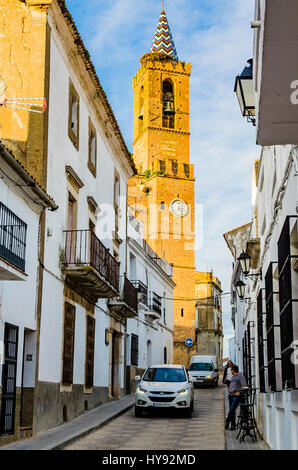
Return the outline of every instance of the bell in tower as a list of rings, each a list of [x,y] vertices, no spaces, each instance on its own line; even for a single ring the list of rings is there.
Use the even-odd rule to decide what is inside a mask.
[[[174,97],[173,86],[172,84],[169,80],[165,80],[163,83],[163,127],[172,128],[174,128],[174,114],[175,116]]]

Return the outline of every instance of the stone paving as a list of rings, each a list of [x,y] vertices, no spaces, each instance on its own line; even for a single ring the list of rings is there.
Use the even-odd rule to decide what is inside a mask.
[[[20,441],[10,445],[1,447],[0,451],[11,450],[55,450],[61,448],[77,439],[105,425],[112,420],[124,413],[134,405],[134,395],[128,395],[120,399],[104,404],[85,413],[71,421],[55,427],[28,440]]]
[[[257,434],[258,441],[254,443],[252,441],[250,438],[245,438],[245,440],[240,443],[239,438],[237,441],[237,437],[239,430],[232,431],[228,430],[226,432],[226,450],[251,450],[255,451],[264,450],[270,450],[270,448],[266,441],[260,439],[260,438]],[[228,413],[228,394],[226,389],[225,392],[225,415],[229,414]]]
[[[65,450],[225,450],[224,409],[224,385],[219,385],[216,389],[206,388],[195,389],[195,404],[192,418],[186,418],[178,414],[174,415],[168,410],[163,410],[157,414],[146,414],[141,418],[136,418],[132,409],[102,428],[67,446]]]

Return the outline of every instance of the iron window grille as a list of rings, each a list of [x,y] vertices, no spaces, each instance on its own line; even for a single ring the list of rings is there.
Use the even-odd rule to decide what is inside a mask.
[[[133,283],[129,281],[127,277],[124,275],[123,297],[123,299],[127,305],[132,308],[135,312],[138,312],[138,303],[137,290],[133,284]]]
[[[138,366],[139,345],[139,339],[138,335],[132,334],[131,337],[131,365]]]
[[[252,387],[253,383],[253,380],[254,376],[252,370],[252,359],[253,361],[254,357],[252,354],[252,344],[254,339],[252,335],[252,322],[249,322],[242,341],[243,361],[243,372],[249,386]]]
[[[247,380],[248,373],[247,360],[247,333],[245,330],[244,336],[242,340],[242,347],[243,365],[243,373]]]
[[[0,202],[0,257],[4,259],[10,263],[25,272],[26,235],[27,237],[27,225],[9,209],[5,205]]]
[[[138,291],[136,292],[141,294],[140,302],[144,304],[144,305],[148,305],[148,290],[147,286],[140,281],[130,281]]]
[[[273,277],[275,265],[278,263],[272,262],[269,265],[265,278],[265,290],[266,312],[266,324],[267,346],[268,377],[268,384],[270,391],[276,392],[281,390],[281,366],[280,343],[280,326],[278,310],[276,304],[279,293],[276,289]]]
[[[285,221],[278,243],[279,286],[280,300],[280,322],[281,344],[282,380],[283,388],[291,388],[298,389],[298,367],[292,360],[292,355],[294,351],[294,344],[298,339],[298,326],[297,322],[298,298],[295,298],[294,289],[295,281],[297,284],[297,274],[291,267],[292,260],[297,259],[297,254],[291,254],[291,230],[293,222],[297,221],[298,216],[288,216]]]
[[[7,323],[5,323],[4,336],[4,363],[2,367],[2,393],[1,402],[0,425],[0,435],[10,435],[14,433],[16,398],[16,383],[17,365],[18,343],[18,327]]]
[[[265,324],[264,320],[266,313],[263,306],[264,304],[264,289],[261,289],[258,295],[257,300],[257,326],[258,346],[259,368],[259,375],[260,393],[267,393],[267,371],[268,367],[267,364],[267,360],[265,363],[265,347],[267,339],[265,338],[264,329]]]
[[[159,296],[154,292],[152,292],[152,310],[160,315],[162,314],[162,301],[160,296]]]

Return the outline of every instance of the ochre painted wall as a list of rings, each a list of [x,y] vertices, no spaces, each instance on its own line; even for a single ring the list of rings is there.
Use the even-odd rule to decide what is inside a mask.
[[[135,215],[144,222],[144,237],[156,253],[173,265],[173,279],[176,284],[174,292],[174,362],[188,364],[187,348],[184,343],[188,336],[195,340],[195,221],[193,165],[189,164],[189,83],[191,64],[173,61],[166,55],[155,53],[148,53],[141,60],[141,67],[132,81],[135,94],[134,111],[134,158],[139,174],[129,180],[129,203]],[[163,80],[170,80],[174,87],[175,129],[163,128]],[[188,206],[188,214],[182,218],[174,216],[170,210],[171,201],[178,198],[183,200]],[[143,119],[138,119],[142,113]],[[164,208],[160,208],[163,202]]]
[[[47,26],[47,8],[51,5],[51,0],[38,1],[30,0],[23,2],[19,0],[0,0],[0,34],[1,38],[0,57],[1,69],[0,73],[7,86],[7,90],[0,100],[7,98],[48,98],[48,62],[49,52],[48,48],[50,31]],[[11,109],[0,107],[0,137],[4,144],[13,152],[15,156],[24,166],[41,184],[45,184],[46,176],[45,148],[46,144],[46,115],[38,114],[22,110]]]

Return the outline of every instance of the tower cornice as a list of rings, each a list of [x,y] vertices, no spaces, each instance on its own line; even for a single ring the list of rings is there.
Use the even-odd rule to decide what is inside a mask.
[[[159,71],[170,74],[186,76],[190,77],[192,67],[191,63],[187,63],[173,60],[165,54],[161,53],[145,53],[140,60],[141,66],[135,75],[133,79],[133,86],[139,81],[146,71]]]

